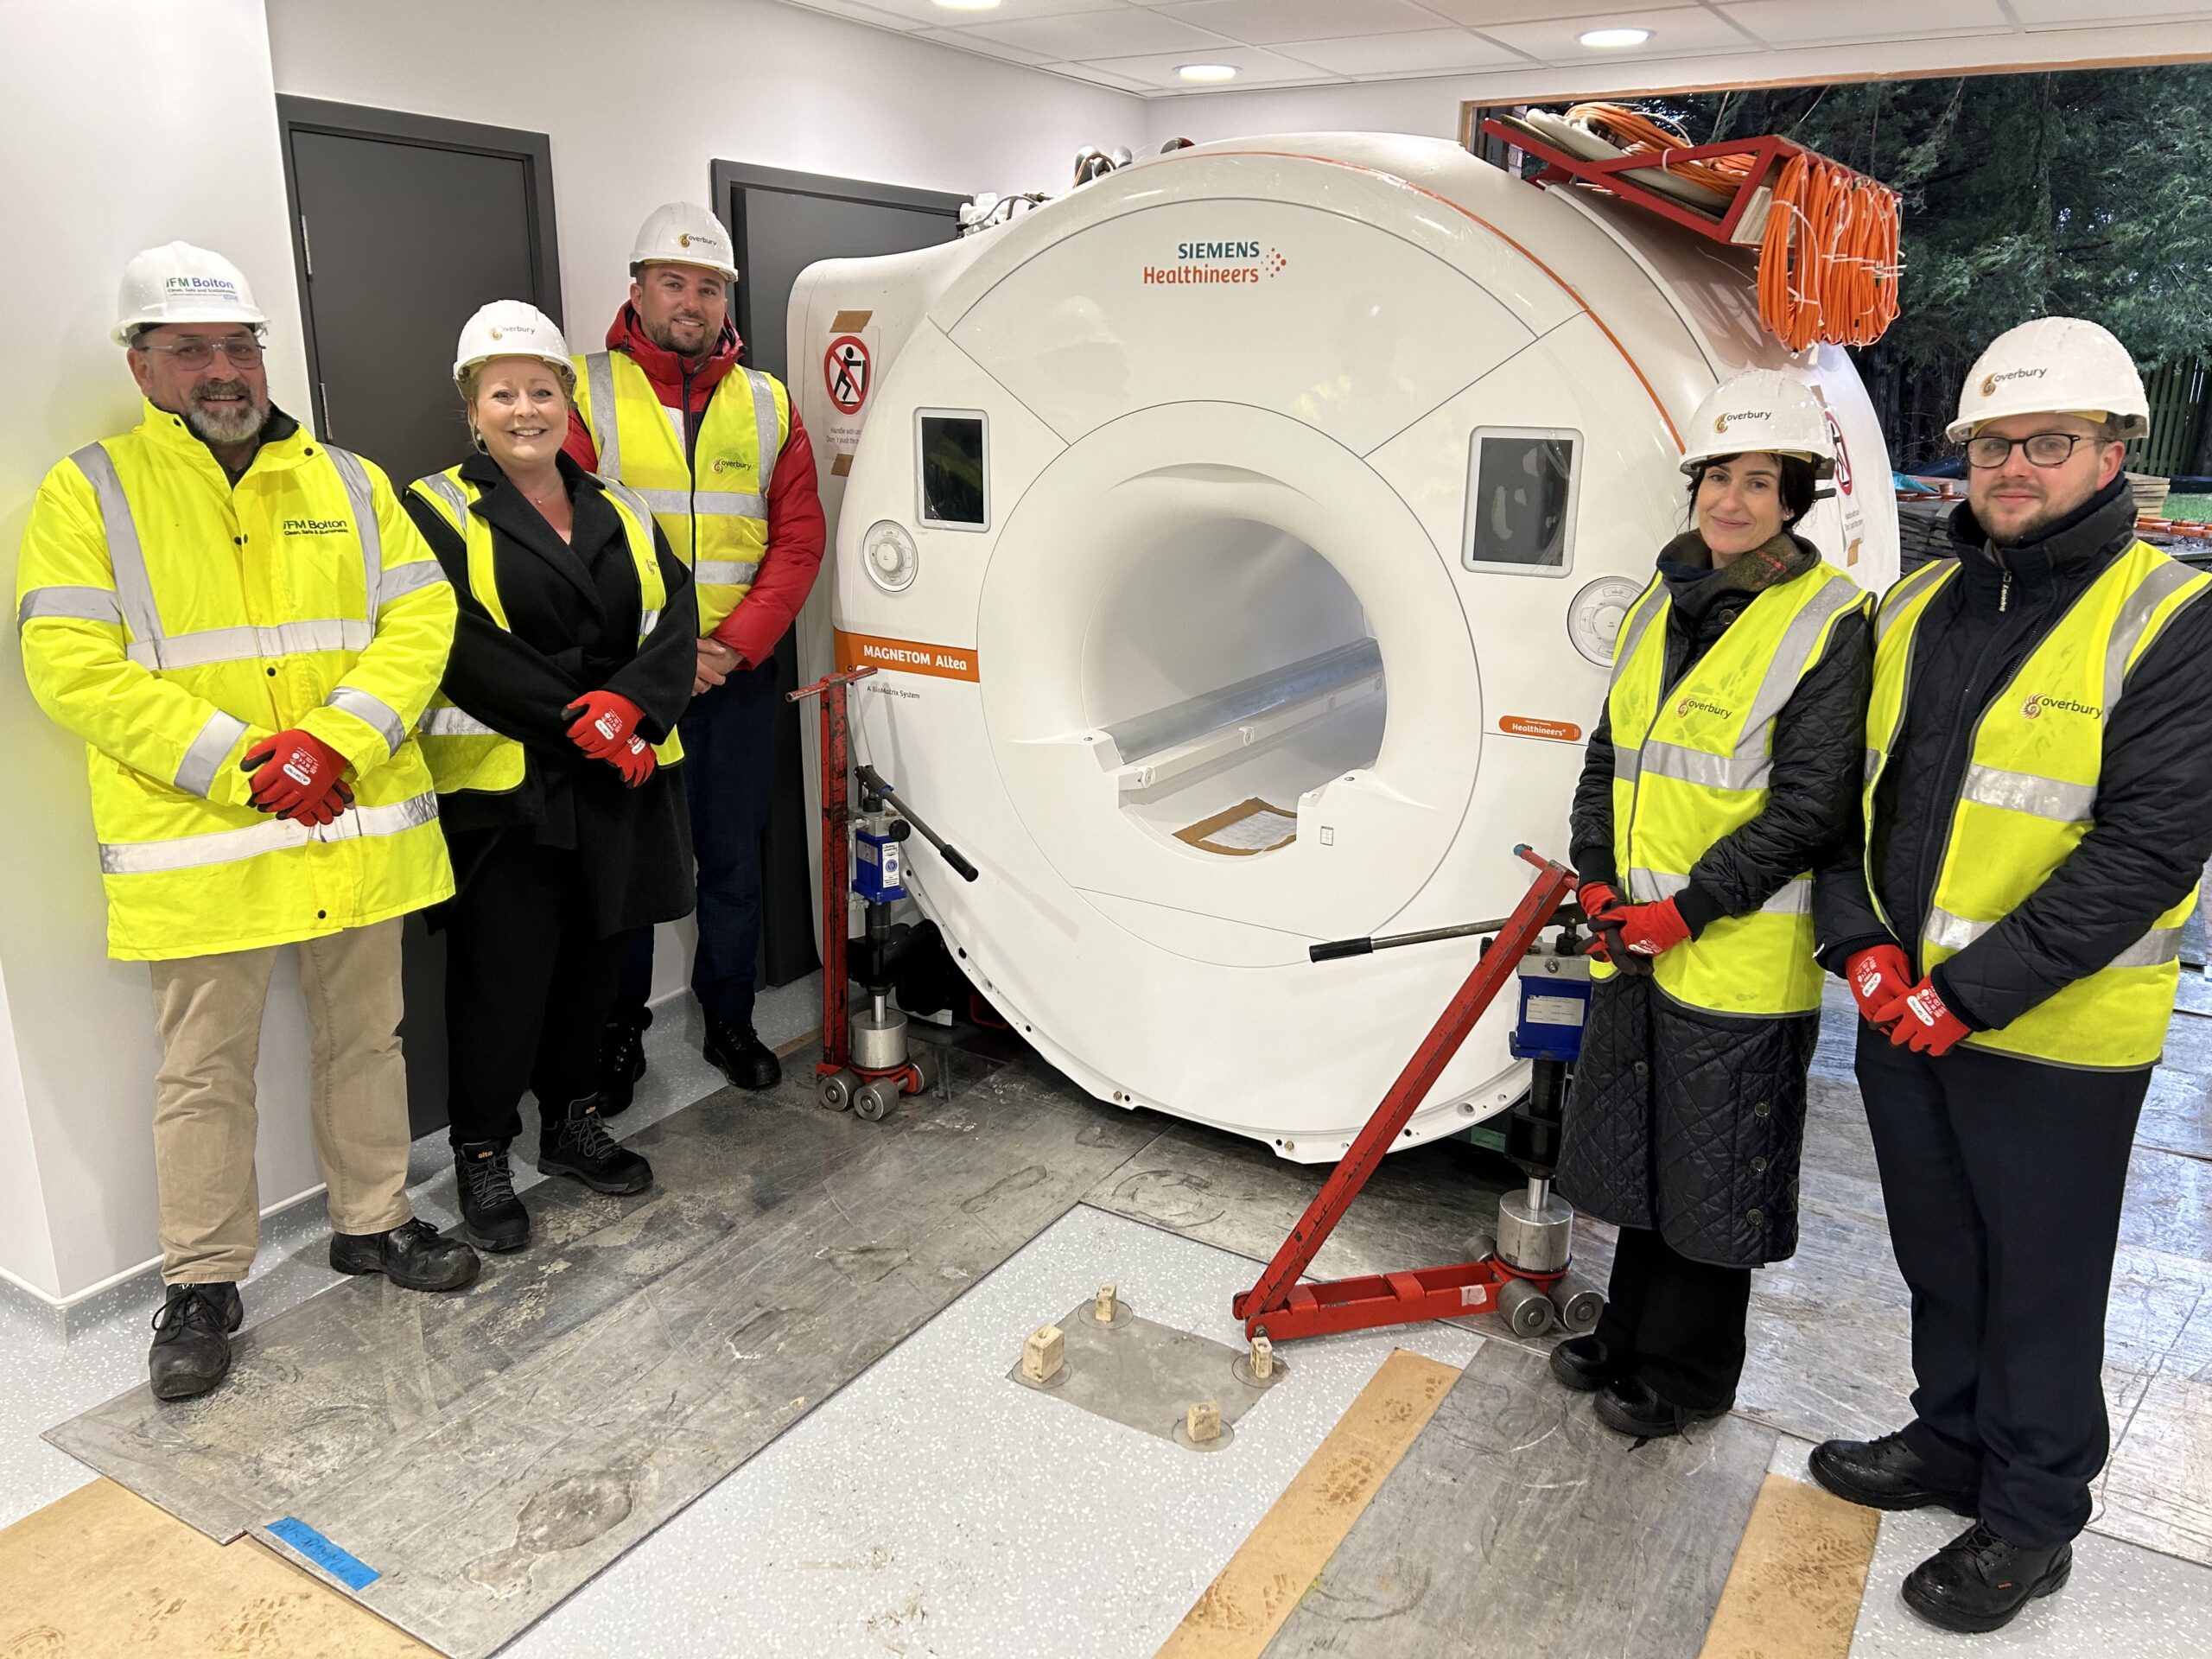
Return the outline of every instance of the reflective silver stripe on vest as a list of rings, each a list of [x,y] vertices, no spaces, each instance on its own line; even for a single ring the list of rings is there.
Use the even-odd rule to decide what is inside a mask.
[[[1614,781],[1634,786],[1639,779],[1641,768],[1640,754],[1636,751],[1616,743],[1614,749]]]
[[[1939,908],[1931,908],[1923,935],[1923,943],[1955,953],[1964,950],[1999,924],[1967,919]],[[2177,959],[2183,931],[2179,928],[2153,928],[2107,963],[2109,968],[2158,967]]]
[[[1862,765],[1862,779],[1868,784],[1872,781],[1882,761],[1884,751],[1869,746],[1863,750]]]
[[[353,453],[326,443],[323,449],[339,473],[351,507],[364,565],[365,615],[373,619],[378,607],[382,588],[382,554],[380,525],[376,515],[371,483],[363,462]]]
[[[641,644],[644,638],[651,633],[657,626],[662,613],[658,608],[645,610],[641,612],[639,628]]]
[[[492,728],[456,707],[443,705],[427,709],[416,728],[425,736],[463,736],[500,735]]]
[[[73,453],[70,458],[92,484],[100,512],[120,609],[130,633],[142,642],[158,642],[162,630],[132,512],[111,457],[103,445],[96,442]]]
[[[403,597],[432,586],[445,584],[448,579],[442,568],[434,559],[410,563],[391,569],[385,573],[379,599],[379,610]]]
[[[1611,682],[1617,683],[1630,662],[1654,619],[1667,607],[1663,595],[1656,592],[1660,580],[1656,577],[1633,605],[1623,626],[1623,632],[1617,641]]]
[[[2190,582],[2202,581],[2198,573],[2171,559],[2150,570],[2121,606],[2114,621],[2106,658],[2102,707],[2107,721],[2123,690],[2127,668],[2151,624],[2153,611]]]
[[[603,474],[595,474],[596,480],[606,493],[626,508],[649,537],[652,531],[653,512],[641,493],[623,484],[617,479]]]
[[[761,499],[765,501],[779,449],[778,440],[779,420],[776,410],[772,380],[766,372],[747,369],[743,371],[750,380],[758,434],[756,479]]]
[[[236,742],[248,729],[245,722],[219,709],[210,715],[184,756],[173,779],[177,787],[205,798],[212,789],[220,765]]]
[[[308,844],[396,835],[436,821],[435,795],[428,792],[391,805],[351,808],[329,824],[312,827],[289,820],[277,820],[207,835],[147,842],[102,843],[99,852],[103,873],[111,876],[162,873],[236,862],[270,853],[293,849]]]
[[[451,479],[442,473],[416,480],[413,487],[429,496],[434,496],[446,506],[456,533],[465,534],[468,514],[467,500],[460,486]]]
[[[86,586],[58,585],[27,590],[18,607],[18,631],[31,620],[43,619],[79,620],[121,626],[124,620],[117,593],[111,589]]]
[[[691,491],[636,487],[632,493],[653,512],[690,517],[728,517],[749,519],[766,519],[766,504],[763,496],[736,492],[702,489]]]
[[[374,635],[369,622],[354,619],[327,619],[284,623],[264,627],[242,626],[200,631],[162,639],[132,640],[125,649],[130,659],[146,666],[166,669],[192,668],[272,657],[322,652],[366,650]]]
[[[1628,874],[1628,887],[1632,902],[1649,903],[1679,896],[1690,883],[1687,874],[1677,874],[1631,868]],[[1759,906],[1761,913],[1789,915],[1809,914],[1812,907],[1812,882],[1808,875],[1793,878]]]
[[[395,754],[405,740],[406,726],[396,709],[384,700],[361,689],[340,684],[327,700],[327,705],[358,717],[373,728],[386,742],[389,753]]]
[[[618,478],[620,474],[620,453],[616,399],[610,352],[602,351],[588,354],[585,359],[586,378],[589,402],[599,429],[594,435],[597,440],[600,474]]]
[[[756,580],[760,561],[732,561],[709,560],[700,562],[694,566],[694,580],[700,584],[737,585],[752,583]]]
[[[1965,800],[2067,823],[2087,823],[2092,819],[2097,786],[2051,780],[1980,764],[1968,766],[1961,792]]]
[[[1661,741],[1646,741],[1641,753],[1639,770],[1691,785],[1725,790],[1750,791],[1765,787],[1772,756],[1767,753],[1717,754]]]
[[[1875,622],[1876,643],[1879,644],[1897,621],[1897,616],[1914,595],[1941,582],[1959,568],[1955,559],[1943,559],[1929,563],[1893,585],[1881,604]]]

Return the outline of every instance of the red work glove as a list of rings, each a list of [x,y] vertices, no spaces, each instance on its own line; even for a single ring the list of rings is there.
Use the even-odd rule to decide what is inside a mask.
[[[1912,1052],[1940,1058],[1969,1034],[1969,1027],[1948,1008],[1929,978],[1923,978],[1915,988],[1884,1006],[1876,1015],[1877,1025],[1897,1021],[1889,1036],[1894,1046],[1908,1046]]]
[[[620,773],[626,786],[635,790],[650,779],[657,768],[658,758],[655,750],[642,739],[632,736],[616,753],[604,758]]]
[[[327,823],[351,801],[350,794],[343,795],[342,773],[347,764],[345,756],[302,729],[291,728],[281,731],[247,751],[239,762],[240,769],[252,776],[251,792],[253,804],[261,810],[311,823]]]
[[[1882,944],[1857,951],[1846,960],[1847,976],[1862,1017],[1878,1029],[1885,1029],[1878,1014],[1892,1002],[1908,993],[1913,983],[1910,961],[1901,948],[1894,944]]]
[[[1594,880],[1580,882],[1577,893],[1577,900],[1586,917],[1594,922],[1599,915],[1618,906],[1621,902],[1615,890],[1608,884]]]
[[[1607,920],[1617,925],[1623,949],[1638,957],[1655,957],[1690,938],[1690,931],[1673,899],[1650,903],[1623,906],[1611,912]]]
[[[602,689],[590,692],[563,711],[563,718],[572,720],[566,734],[587,756],[619,764],[616,758],[641,723],[642,709],[630,699]]]

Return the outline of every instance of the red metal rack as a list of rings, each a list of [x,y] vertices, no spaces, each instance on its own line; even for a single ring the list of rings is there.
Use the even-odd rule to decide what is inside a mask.
[[[1580,157],[1561,149],[1524,124],[1490,118],[1483,122],[1481,131],[1539,158],[1545,165],[1532,179],[1537,182],[1578,181],[1592,184],[1714,240],[1739,245],[1758,244],[1764,232],[1764,216],[1752,212],[1763,189],[1770,194],[1783,167],[1805,148],[1773,134],[1668,150],[1663,158],[1647,154],[1599,160]],[[1750,158],[1751,168],[1725,207],[1716,214],[1700,211],[1625,175],[1663,168],[1662,164],[1702,162],[1725,156]]]

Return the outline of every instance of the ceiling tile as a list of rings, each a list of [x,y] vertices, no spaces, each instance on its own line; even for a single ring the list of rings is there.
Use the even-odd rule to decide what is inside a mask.
[[[1853,0],[1847,5],[1830,3],[1830,0],[1745,0],[1718,6],[1725,16],[1769,45],[1781,49],[1794,46],[2005,31],[2012,27],[1998,0],[1943,0],[1940,6],[1929,0]]]
[[[1280,49],[1287,55],[1342,75],[1414,74],[1526,64],[1527,60],[1466,30],[1444,29],[1414,32],[1285,43]]]
[[[1319,82],[1334,79],[1326,71],[1258,47],[1216,45],[1198,56],[1188,51],[1109,59],[1096,66],[1133,78],[1150,90],[1170,90],[1180,92]],[[1179,77],[1179,67],[1195,61],[1230,66],[1240,71],[1235,81],[1196,88]]]
[[[793,0],[804,9],[878,27],[910,33],[924,26],[892,12],[853,0]]]
[[[1294,40],[1332,38],[1434,29],[1440,19],[1407,0],[1178,0],[1158,8],[1162,15],[1251,44],[1274,44]]]
[[[2108,24],[2169,20],[2202,22],[2212,16],[2212,1],[2164,0],[2011,0],[2012,9],[2023,25],[2032,29],[2090,28]]]
[[[1028,67],[1041,67],[1053,60],[1048,55],[979,36],[971,30],[924,29],[914,33],[912,37]]]
[[[1120,91],[1132,92],[1150,92],[1158,90],[1150,84],[1089,64],[1076,62],[1055,62],[1045,66],[1047,72]]]
[[[1144,9],[1117,5],[1114,9],[1021,21],[972,25],[973,33],[1046,54],[1055,61],[1078,61],[1151,54],[1218,48],[1222,37]]]
[[[1421,0],[1421,4],[1453,22],[1487,30],[1496,25],[1566,18],[1586,18],[1581,29],[1595,28],[1610,20],[1605,14],[1605,0]],[[1674,0],[1674,3],[1685,10],[1694,9],[1694,0]],[[1666,0],[1639,9],[1645,11],[1667,9]]]
[[[998,6],[984,11],[950,9],[927,0],[855,0],[859,3],[899,16],[908,28],[934,28],[963,31],[978,24],[1010,22],[1078,13],[1128,10],[1124,0],[1001,0]],[[813,3],[815,0],[801,0],[801,3]]]
[[[1556,64],[1578,66],[1649,60],[1698,53],[1722,53],[1758,50],[1756,43],[1715,14],[1700,8],[1658,10],[1645,6],[1619,9],[1599,16],[1499,25],[1484,25],[1481,31],[1490,38],[1527,54]],[[1650,30],[1649,40],[1628,48],[1598,48],[1580,45],[1580,35],[1596,27],[1639,27]]]

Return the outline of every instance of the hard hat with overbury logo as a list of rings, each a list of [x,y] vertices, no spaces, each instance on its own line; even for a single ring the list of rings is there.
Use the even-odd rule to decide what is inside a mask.
[[[1974,365],[1962,386],[1957,415],[1945,432],[1952,442],[1964,442],[1984,423],[2021,414],[2066,414],[2113,420],[2124,442],[2148,435],[2150,424],[2146,391],[2133,359],[2115,336],[2095,322],[2069,317],[2044,317],[2019,325],[1993,340]]]
[[[1802,381],[1777,370],[1753,370],[1738,375],[1723,383],[1700,404],[1689,426],[1694,438],[1685,448],[1681,463],[1682,473],[1694,474],[1700,465],[1723,456],[1748,453],[1770,453],[1796,456],[1811,463],[1816,478],[1825,480],[1834,474],[1835,449],[1833,429],[1818,398]]]
[[[678,201],[664,204],[649,214],[639,231],[631,257],[632,266],[658,263],[687,264],[713,270],[734,283],[738,277],[730,236],[709,209],[699,204]]]

